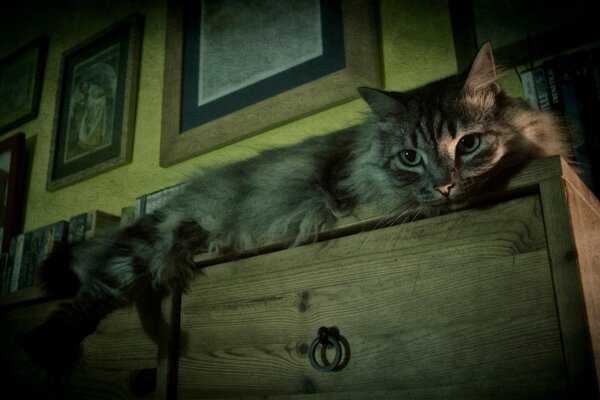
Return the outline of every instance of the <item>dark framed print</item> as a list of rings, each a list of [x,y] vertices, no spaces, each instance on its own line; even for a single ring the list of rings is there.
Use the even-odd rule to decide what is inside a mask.
[[[23,212],[24,178],[24,171],[26,163],[25,156],[25,135],[22,133],[18,133],[0,142],[0,243],[2,247],[2,252],[8,252],[11,238],[20,233]]]
[[[36,117],[38,113],[48,46],[48,36],[42,36],[0,60],[0,133],[6,132]]]
[[[381,74],[376,5],[370,0],[306,0],[288,1],[264,0],[224,0],[180,1],[174,0],[169,3],[167,26],[161,144],[161,166],[167,166],[329,107],[358,97],[357,88],[361,86],[381,86]]]
[[[494,55],[499,64],[507,67],[523,65],[575,47],[598,41],[600,37],[600,31],[597,27],[597,17],[600,12],[600,2],[585,0],[572,0],[567,3],[557,1],[531,0],[527,1],[513,0],[500,1],[492,0],[449,0],[449,5],[455,42],[457,62],[459,69],[465,69],[470,65],[479,47],[486,41],[490,41],[494,48]]]
[[[53,190],[92,177],[127,163],[131,161],[136,108],[143,19],[140,15],[135,14],[63,54],[62,59],[47,184],[47,190]]]

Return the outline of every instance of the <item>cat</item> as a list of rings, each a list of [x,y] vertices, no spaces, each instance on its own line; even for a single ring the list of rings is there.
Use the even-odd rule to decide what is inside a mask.
[[[184,191],[154,213],[141,217],[130,226],[90,241],[56,250],[42,263],[41,273],[48,290],[72,296],[63,301],[44,323],[25,335],[24,344],[32,361],[45,369],[67,371],[75,366],[81,341],[95,330],[99,321],[118,308],[131,304],[140,288],[150,288],[158,292],[187,287],[193,275],[192,255],[203,252],[245,251],[281,238],[294,237],[293,246],[313,240],[320,229],[349,214],[358,206],[370,204],[383,214],[400,213],[416,208],[427,214],[464,207],[482,185],[516,164],[553,155],[571,159],[567,137],[560,121],[553,115],[532,109],[521,99],[508,97],[499,85],[491,44],[486,43],[479,50],[470,68],[463,72],[405,92],[395,92],[363,87],[358,90],[372,112],[361,125],[309,139],[296,145],[264,151],[255,158],[203,172],[186,184]]]

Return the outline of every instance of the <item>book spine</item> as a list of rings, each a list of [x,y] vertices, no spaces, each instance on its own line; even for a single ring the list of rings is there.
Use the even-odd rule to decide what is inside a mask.
[[[66,242],[68,235],[68,224],[67,222],[63,220],[58,222],[54,224],[54,236],[52,249],[54,249],[57,244]]]
[[[30,271],[31,255],[31,232],[25,232],[23,242],[22,252],[21,259],[20,263],[21,263],[19,275],[18,285],[18,289],[21,289],[27,286],[27,282],[29,278]]]
[[[52,251],[56,225],[52,225],[45,228],[42,232],[38,249],[39,250],[36,256],[35,265],[35,271],[32,282],[33,285],[36,285],[40,283],[39,272],[39,267],[41,263],[46,257]]]
[[[11,292],[18,290],[19,286],[19,278],[20,274],[22,257],[23,253],[23,248],[24,234],[19,234],[16,239],[16,246],[13,264],[13,268],[11,280],[10,291]]]
[[[87,217],[86,213],[82,213],[77,215],[70,218],[68,225],[68,243],[75,243],[79,242],[83,240],[85,236],[86,222]]]
[[[533,73],[534,82],[537,95],[538,103],[538,109],[543,111],[547,111],[551,110],[551,105],[548,87],[545,74],[543,67],[538,67],[533,69],[532,73]]]
[[[539,109],[539,105],[536,92],[534,79],[533,78],[533,74],[532,70],[528,70],[520,74],[520,76],[524,98],[531,107],[535,109]]]
[[[596,196],[600,196],[600,160],[598,160],[600,157],[600,104],[600,47],[590,50],[589,58],[591,79],[593,81],[590,94],[592,100],[591,109],[591,124],[590,129],[593,135],[591,154],[595,161],[594,178],[594,188]]]
[[[563,104],[562,113],[565,119],[569,133],[572,150],[575,160],[581,173],[581,178],[590,188],[592,184],[592,177],[591,168],[587,151],[585,147],[583,134],[581,102],[577,94],[575,84],[575,72],[573,68],[571,57],[568,55],[556,57],[553,61],[554,71],[554,75],[558,85]]]
[[[154,192],[147,195],[146,196],[146,201],[145,214],[150,214],[156,210],[159,206],[161,192]]]
[[[120,225],[120,217],[116,215],[99,210],[95,210],[95,220],[94,233],[100,229],[111,228]]]
[[[90,211],[86,213],[86,218],[84,236],[84,240],[87,240],[92,238],[94,234],[94,230],[96,223],[96,212],[94,211]]]
[[[123,207],[121,211],[121,215],[120,226],[123,227],[129,226],[135,219],[135,206],[126,206],[128,207]]]
[[[40,250],[41,243],[43,242],[43,236],[44,228],[39,228],[39,229],[25,233],[23,248],[22,262],[19,283],[19,289],[31,286],[33,283],[36,265]]]
[[[7,293],[11,291],[11,287],[13,272],[14,260],[16,252],[17,242],[17,237],[13,237],[10,243],[8,255],[6,276],[4,284],[4,293]]]
[[[52,226],[47,226],[34,230],[30,244],[29,257],[30,257],[28,275],[27,280],[25,283],[25,288],[33,285],[37,278],[38,265],[45,256],[45,249],[49,232],[52,228]]]
[[[592,70],[594,78],[596,94],[598,101],[600,101],[600,47],[596,52],[592,54]]]
[[[7,279],[8,261],[8,255],[7,253],[3,253],[1,254],[0,255],[0,294],[4,294],[6,292],[5,283],[8,278]]]
[[[39,267],[44,259],[55,249],[58,243],[63,243],[68,240],[67,230],[68,232],[69,223],[65,221],[60,221],[47,226],[39,230],[39,239],[37,245],[38,250],[35,257],[35,266],[31,284],[36,285],[40,283],[39,272]]]
[[[556,63],[556,59],[544,62],[543,67],[544,69],[549,92],[550,106],[552,110],[562,113],[564,113],[564,100],[561,89],[559,83]]]
[[[149,214],[166,205],[171,199],[185,188],[186,183],[175,185],[149,193],[136,199],[135,212],[135,219],[142,215]]]
[[[146,195],[142,195],[144,196],[139,197],[136,199],[135,208],[135,217],[136,219],[146,214]]]
[[[583,145],[580,151],[587,153],[590,169],[586,182],[592,191],[596,192],[596,189],[600,189],[600,167],[598,137],[597,131],[600,127],[599,112],[600,106],[597,97],[589,55],[586,51],[579,51],[571,55],[572,64],[574,72],[574,77],[575,89],[580,108],[580,119],[582,131]]]

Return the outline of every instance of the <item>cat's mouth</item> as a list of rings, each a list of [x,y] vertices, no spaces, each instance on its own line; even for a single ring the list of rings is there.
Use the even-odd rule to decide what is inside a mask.
[[[424,198],[419,199],[422,206],[427,207],[439,209],[441,211],[452,211],[463,208],[468,204],[468,200],[469,196],[466,192],[452,194],[448,196],[438,195],[431,195]]]

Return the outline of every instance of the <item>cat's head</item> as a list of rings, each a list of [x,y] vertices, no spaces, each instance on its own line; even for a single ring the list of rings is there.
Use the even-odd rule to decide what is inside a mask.
[[[507,97],[497,82],[496,68],[490,44],[485,43],[479,51],[470,69],[461,74],[440,80],[407,92],[389,92],[362,87],[359,91],[377,118],[378,139],[380,146],[381,165],[388,173],[391,183],[404,191],[409,191],[418,205],[442,208],[453,208],[458,204],[464,203],[477,189],[499,170],[516,163],[553,154],[561,154],[564,144],[563,135],[554,118],[531,109],[523,101]]]

